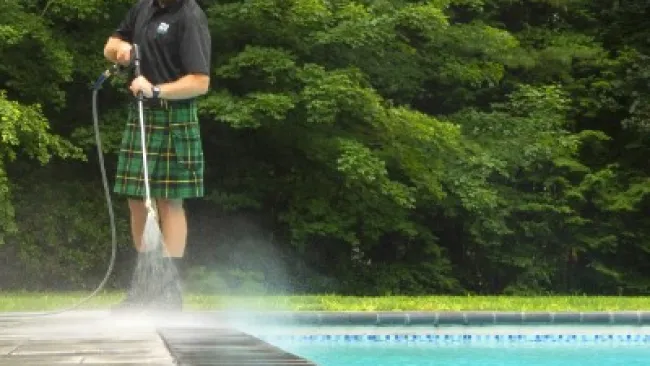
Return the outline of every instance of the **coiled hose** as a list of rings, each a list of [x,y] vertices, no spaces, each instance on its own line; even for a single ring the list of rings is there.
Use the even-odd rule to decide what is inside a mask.
[[[111,255],[105,275],[94,291],[84,298],[72,306],[53,311],[39,312],[30,312],[26,317],[47,316],[55,315],[67,312],[75,309],[89,301],[99,293],[105,286],[112,273],[114,267],[117,249],[116,230],[115,218],[108,180],[106,172],[100,134],[97,107],[97,94],[103,82],[112,75],[120,72],[122,68],[118,65],[114,65],[109,69],[102,73],[93,86],[92,95],[92,108],[93,122],[99,162],[109,218],[111,233]],[[17,317],[25,317],[23,314]]]

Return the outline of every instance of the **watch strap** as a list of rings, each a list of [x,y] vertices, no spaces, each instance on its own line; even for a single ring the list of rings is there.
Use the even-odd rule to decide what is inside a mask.
[[[152,98],[154,99],[158,99],[160,94],[160,88],[157,86],[152,86]]]

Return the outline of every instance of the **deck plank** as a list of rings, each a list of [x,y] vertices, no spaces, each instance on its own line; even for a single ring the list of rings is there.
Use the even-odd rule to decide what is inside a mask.
[[[222,328],[165,328],[158,331],[160,335],[179,365],[194,366],[266,365],[287,366],[317,366],[312,362],[278,348],[250,335],[232,329]]]

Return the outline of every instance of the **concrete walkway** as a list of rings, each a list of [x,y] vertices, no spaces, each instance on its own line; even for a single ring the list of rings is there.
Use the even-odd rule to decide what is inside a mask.
[[[217,319],[210,316],[201,317],[195,314],[175,317],[162,315],[156,316],[137,314],[112,315],[107,312],[80,312],[76,311],[56,315],[42,316],[24,313],[10,313],[0,314],[0,365],[23,366],[34,365],[87,364],[118,365],[275,365],[315,365],[310,362],[276,348],[248,335],[229,328]]]

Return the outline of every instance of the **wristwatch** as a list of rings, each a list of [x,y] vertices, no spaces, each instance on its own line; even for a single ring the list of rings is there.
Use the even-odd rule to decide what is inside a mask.
[[[152,86],[152,97],[153,99],[157,99],[159,96],[161,91],[159,86]]]

